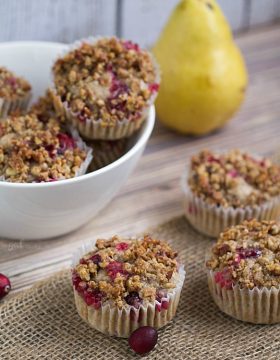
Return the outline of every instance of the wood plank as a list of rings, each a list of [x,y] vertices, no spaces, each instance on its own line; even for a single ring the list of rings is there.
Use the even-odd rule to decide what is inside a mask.
[[[278,0],[252,0],[251,3],[250,25],[251,26],[263,24],[274,21],[280,17],[280,5],[279,7],[280,1]]]
[[[103,0],[79,0],[78,2],[75,0],[20,0],[0,0],[1,25],[0,32],[0,41],[31,40],[40,40],[66,42],[72,42],[78,39],[94,35],[111,35],[115,34],[116,22],[116,1]]]
[[[280,110],[279,96],[280,92],[280,26],[275,26],[256,31],[249,32],[237,38],[237,42],[244,52],[250,76],[250,81],[245,103],[229,124],[219,131],[205,137],[193,138],[180,135],[166,129],[161,124],[157,123],[144,155],[141,159],[139,165],[120,192],[110,205],[84,227],[66,236],[50,240],[17,242],[0,239],[0,271],[10,276],[12,281],[14,291],[18,291],[29,286],[34,282],[70,264],[72,252],[82,243],[94,237],[118,233],[123,234],[134,234],[148,227],[164,221],[171,217],[182,214],[180,179],[190,155],[206,147],[213,149],[239,147],[247,149],[253,152],[268,155],[280,150],[279,140],[280,126],[279,118]]]

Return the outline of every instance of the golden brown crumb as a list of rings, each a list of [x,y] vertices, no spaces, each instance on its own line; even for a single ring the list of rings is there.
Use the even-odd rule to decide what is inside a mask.
[[[178,273],[178,268],[177,253],[173,251],[167,243],[147,235],[139,239],[125,239],[115,236],[107,240],[101,239],[97,240],[96,245],[96,249],[87,254],[80,259],[80,263],[73,269],[73,284],[76,290],[90,302],[95,300],[98,302],[113,301],[115,305],[121,308],[127,304],[137,308],[144,302],[153,302],[167,296],[167,293],[176,287],[176,281]],[[87,290],[92,281],[94,284],[94,296]],[[93,268],[98,270],[96,272],[89,269]],[[83,283],[86,282],[87,286]]]
[[[207,267],[215,272],[215,280],[223,287],[231,289],[233,284],[237,284],[242,287],[250,288],[257,287],[271,287],[280,285],[280,224],[274,221],[265,221],[259,222],[255,220],[245,221],[240,225],[231,227],[221,234],[216,244],[212,249],[212,253],[210,258],[207,262]]]
[[[156,76],[154,64],[148,52],[140,49],[138,45],[128,41],[123,41],[116,38],[105,38],[99,40],[94,44],[90,44],[85,42],[78,48],[70,52],[62,58],[58,59],[53,67],[54,80],[58,95],[61,97],[62,102],[66,102],[82,123],[89,118],[96,120],[101,120],[104,126],[111,126],[124,119],[135,120],[141,117],[142,111],[147,105],[152,96],[158,91],[158,85],[156,82]]]
[[[0,67],[0,97],[12,100],[25,97],[27,93],[31,92],[31,87],[29,83],[24,79],[21,77],[16,76],[14,73],[3,67]]]
[[[207,150],[203,150],[197,155],[193,156],[191,162],[191,169],[188,181],[190,187],[193,192],[208,203],[226,207],[241,207],[258,205],[280,194],[280,166],[271,163],[270,159],[260,158],[255,158],[247,153],[236,150],[232,150],[227,153],[219,155]]]

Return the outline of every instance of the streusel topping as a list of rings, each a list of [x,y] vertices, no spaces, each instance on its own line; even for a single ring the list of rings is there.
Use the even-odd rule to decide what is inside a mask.
[[[39,120],[45,124],[49,122],[53,122],[57,121],[60,125],[61,127],[66,121],[65,114],[61,108],[59,110],[55,105],[55,95],[51,89],[48,89],[44,95],[44,96],[40,97],[36,102],[30,109],[30,114],[35,114]]]
[[[232,150],[227,153],[221,155],[205,150],[196,155],[191,158],[191,168],[188,182],[191,189],[196,195],[210,204],[220,205],[226,207],[241,207],[257,205],[262,203],[280,194],[280,167],[272,163],[269,159],[263,158],[256,158],[245,152],[238,150]]]
[[[0,123],[0,175],[3,180],[11,182],[47,182],[74,177],[86,157],[86,152],[78,147],[75,141],[70,134],[61,132],[60,128],[57,121],[50,121],[46,124],[38,120],[35,115],[26,115],[24,116],[16,116],[7,118]]]
[[[30,92],[31,88],[30,84],[23,78],[21,77],[16,76],[14,73],[3,67],[0,67],[0,97],[5,99],[12,100],[26,96],[27,93]]]
[[[241,288],[267,287],[269,288],[273,286],[279,287],[280,283],[280,224],[274,221],[265,221],[259,222],[255,220],[245,221],[240,225],[231,227],[221,234],[211,253],[211,257],[207,262],[207,267],[215,272],[215,281],[227,289],[231,289],[233,285],[238,284]]]
[[[176,286],[176,281],[178,274],[178,268],[177,255],[166,242],[155,239],[147,235],[139,239],[123,239],[117,236],[112,237],[108,240],[99,239],[96,243],[96,249],[82,257],[80,262],[73,270],[73,284],[75,288],[88,304],[98,308],[106,301],[111,301],[120,308],[129,305],[139,308],[141,304],[148,302],[157,302],[161,303],[162,299],[166,298],[168,292],[172,291]]]
[[[147,106],[149,99],[158,91],[159,85],[156,81],[156,71],[151,56],[147,51],[140,49],[138,45],[129,41],[125,41],[114,38],[104,38],[99,40],[94,44],[83,42],[80,47],[70,52],[62,58],[57,60],[53,67],[54,80],[57,91],[60,96],[62,101],[67,103],[73,112],[77,114],[80,121],[84,122],[89,118],[96,120],[101,120],[104,126],[112,126],[118,121],[125,119],[134,120],[141,117],[143,108]]]

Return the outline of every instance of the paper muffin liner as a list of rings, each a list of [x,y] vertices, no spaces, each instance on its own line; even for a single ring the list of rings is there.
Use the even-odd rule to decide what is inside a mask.
[[[70,128],[70,131],[71,135],[75,141],[78,148],[85,151],[86,153],[86,157],[84,161],[77,172],[76,173],[75,177],[83,175],[86,173],[93,159],[93,154],[92,156],[93,150],[93,149],[86,144],[81,138],[79,135],[78,131],[76,129]]]
[[[154,103],[157,96],[157,92],[154,92],[140,113],[137,119],[124,118],[115,122],[113,125],[107,125],[100,119],[94,119],[93,116],[82,121],[78,117],[79,114],[72,111],[67,102],[60,101],[64,108],[66,117],[70,124],[77,129],[82,136],[90,140],[116,140],[129,137],[139,129],[146,119],[149,112],[150,106]],[[94,44],[101,39],[107,38],[105,37],[89,37],[75,42],[74,44],[70,46],[68,50],[63,52],[60,56],[66,55],[67,53],[80,47],[83,43]],[[153,55],[149,51],[149,55],[153,63],[156,75],[155,78],[155,83],[160,83],[160,72],[159,67]],[[53,86],[53,91],[55,91],[55,86]]]
[[[5,118],[9,115],[14,111],[18,110],[23,111],[27,110],[28,106],[30,100],[32,95],[31,91],[30,91],[26,93],[24,97],[15,99],[16,100],[9,100],[4,98],[0,98],[0,119]]]
[[[98,142],[100,141],[96,141],[97,145],[95,148],[95,142],[93,142],[89,144],[92,148],[94,152],[94,156],[89,166],[88,170],[89,172],[97,170],[106,166],[112,163],[121,157],[126,151],[126,147],[127,143],[126,139],[122,139],[115,141],[112,143],[108,144],[108,149],[99,149],[98,146]]]
[[[261,205],[247,206],[243,208],[238,208],[218,206],[214,204],[209,204],[194,194],[188,184],[188,170],[183,175],[181,181],[184,196],[183,198],[184,212],[186,217],[189,222],[198,232],[211,237],[216,237],[227,228],[234,225],[240,224],[242,221],[250,219],[263,220],[276,220],[280,215],[280,196],[275,196],[269,201],[265,202]]]
[[[215,282],[215,272],[208,270],[207,274],[209,290],[214,301],[221,311],[232,317],[242,321],[257,324],[272,324],[280,322],[280,289],[275,287],[269,288],[258,288],[256,287],[252,289],[242,288],[238,285],[234,285],[232,289],[226,289],[221,287],[220,284]]]
[[[163,307],[158,301],[154,301],[153,303],[143,304],[137,309],[134,307],[127,304],[123,309],[120,309],[112,303],[107,302],[98,309],[96,309],[92,306],[88,306],[84,300],[73,287],[75,303],[76,305],[77,311],[81,318],[93,328],[107,335],[126,338],[136,329],[143,326],[150,326],[158,329],[164,326],[174,318],[179,302],[181,292],[185,277],[185,271],[183,265],[180,265],[178,272],[178,278],[176,288],[172,289],[162,301],[168,303],[168,307],[166,306]],[[94,241],[83,246],[74,254],[72,267],[76,266],[82,256],[93,249],[95,245],[95,241]]]

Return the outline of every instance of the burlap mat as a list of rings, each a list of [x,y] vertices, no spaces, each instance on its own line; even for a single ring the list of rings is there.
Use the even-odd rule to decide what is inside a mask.
[[[259,326],[243,323],[226,316],[219,311],[208,294],[205,272],[203,268],[206,248],[210,245],[209,239],[199,235],[189,227],[185,219],[178,218],[153,229],[153,233],[171,242],[181,254],[182,259],[186,264],[187,275],[177,314],[174,320],[163,329],[159,330],[159,340],[156,349],[145,358],[150,359],[189,359],[193,360],[226,359],[280,359],[280,325]],[[0,360],[25,359],[61,359],[72,360],[76,359],[89,360],[132,359],[137,356],[129,350],[127,340],[108,337],[88,327],[77,315],[73,301],[68,271],[63,271],[14,298],[0,307]]]

